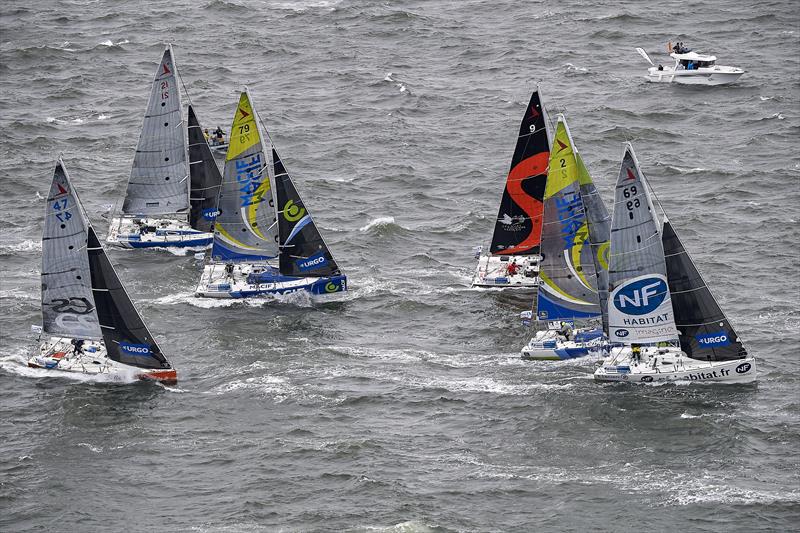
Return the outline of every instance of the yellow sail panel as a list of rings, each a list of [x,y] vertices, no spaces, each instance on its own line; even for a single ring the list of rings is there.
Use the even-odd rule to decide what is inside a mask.
[[[592,179],[579,153],[575,153],[575,158],[577,165],[577,178],[580,185],[586,185],[593,184]]]
[[[563,121],[559,120],[557,124],[552,148],[550,152],[550,157],[548,174],[544,197],[546,199],[552,197],[571,184],[576,180],[577,170],[574,154],[570,138]]]
[[[253,109],[247,92],[242,92],[235,114],[230,134],[229,145],[227,152],[226,161],[234,159],[248,149],[255,145],[260,143],[260,137]]]

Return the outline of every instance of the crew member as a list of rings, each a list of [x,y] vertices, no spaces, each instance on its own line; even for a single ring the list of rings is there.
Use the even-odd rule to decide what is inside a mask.
[[[558,332],[565,340],[571,340],[572,333],[572,329],[568,323],[562,321],[560,324],[561,327]]]
[[[210,136],[209,131],[206,127],[203,131],[203,133],[204,137],[207,142],[210,140]]]
[[[85,341],[82,339],[73,339],[72,338],[71,343],[75,349],[73,350],[76,355],[82,355],[83,353],[83,345]]]
[[[632,348],[632,357],[633,361],[637,364],[641,362],[641,349],[639,345],[633,343]]]
[[[507,272],[509,276],[513,276],[517,273],[518,267],[515,261],[513,259],[507,266]]]

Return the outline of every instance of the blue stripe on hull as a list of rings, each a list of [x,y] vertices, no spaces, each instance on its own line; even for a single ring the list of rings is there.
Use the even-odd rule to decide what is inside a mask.
[[[153,248],[157,247],[162,248],[175,248],[198,247],[206,247],[211,244],[213,238],[204,238],[202,239],[176,241],[154,242],[147,242],[127,240],[119,240],[119,243],[124,246],[128,246],[132,248]]]
[[[272,295],[279,295],[301,291],[309,292],[314,295],[323,295],[346,291],[347,289],[347,281],[346,276],[342,275],[329,278],[317,278],[312,282],[302,285],[297,285],[290,287],[276,287],[268,289],[259,289],[236,291],[229,291],[230,298],[245,298],[254,296],[274,294]]]

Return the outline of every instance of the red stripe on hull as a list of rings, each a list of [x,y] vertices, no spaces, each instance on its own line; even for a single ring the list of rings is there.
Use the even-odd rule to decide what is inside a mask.
[[[141,374],[137,377],[141,380],[152,381],[157,381],[165,385],[177,385],[177,372],[173,369],[168,370],[157,370]]]

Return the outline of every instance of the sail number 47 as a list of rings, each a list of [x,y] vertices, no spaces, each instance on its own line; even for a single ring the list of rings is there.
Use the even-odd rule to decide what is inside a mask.
[[[55,214],[59,221],[64,222],[68,220],[72,217],[70,211],[60,212],[67,208],[67,198],[62,198],[64,199],[54,201],[53,206],[54,210],[59,211],[59,212]]]

